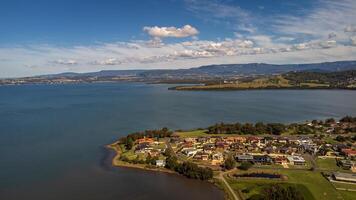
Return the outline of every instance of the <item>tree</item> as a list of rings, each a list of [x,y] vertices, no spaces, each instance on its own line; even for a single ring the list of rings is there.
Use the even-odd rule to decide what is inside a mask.
[[[242,162],[240,166],[239,165],[239,169],[244,170],[248,170],[249,169],[254,165],[250,162]]]
[[[292,186],[283,186],[280,184],[273,184],[271,185],[266,187],[263,191],[263,195],[260,195],[257,199],[257,196],[253,198],[256,200],[304,200],[304,198],[302,194],[296,187]]]
[[[241,127],[241,132],[246,135],[247,134],[255,134],[255,127],[252,125],[254,124],[246,123]]]
[[[348,123],[353,122],[356,121],[354,120],[356,119],[350,116],[346,116],[342,118],[341,117],[340,122],[350,122]]]
[[[255,125],[255,130],[257,134],[266,134],[267,132],[267,126],[263,123],[261,122],[257,122]]]
[[[335,119],[333,118],[329,118],[325,120],[326,125],[327,124],[331,124],[335,123]]]
[[[235,168],[236,164],[236,163],[235,159],[231,156],[230,156],[225,160],[224,164],[224,168],[228,170],[230,170],[234,168]]]
[[[166,159],[166,163],[165,167],[169,169],[176,170],[176,169],[178,165],[177,158],[175,156],[171,156]]]
[[[127,150],[131,150],[133,146],[134,143],[132,138],[130,137],[128,137],[126,141],[125,147]]]
[[[277,135],[281,135],[282,133],[285,129],[286,128],[284,124],[278,123],[270,123],[268,124],[267,125],[268,129],[270,134]]]

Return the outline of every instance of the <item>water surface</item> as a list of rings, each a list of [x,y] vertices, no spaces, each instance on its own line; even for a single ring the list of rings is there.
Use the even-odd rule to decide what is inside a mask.
[[[223,199],[223,193],[208,183],[160,173],[119,168],[103,167],[105,154],[102,146],[130,132],[167,126],[172,129],[182,129],[204,127],[216,122],[232,122],[236,121],[247,122],[298,122],[310,119],[324,119],[328,117],[341,117],[345,115],[356,115],[356,91],[344,90],[264,90],[242,91],[177,91],[167,90],[168,85],[148,85],[140,83],[107,83],[103,84],[52,85],[2,86],[0,92],[0,199],[86,199],[211,199]]]

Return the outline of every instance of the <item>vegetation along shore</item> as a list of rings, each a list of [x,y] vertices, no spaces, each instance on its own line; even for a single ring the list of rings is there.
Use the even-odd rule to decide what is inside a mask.
[[[213,82],[206,83],[202,85],[177,86],[168,89],[175,90],[240,90],[263,89],[356,89],[356,70],[349,70],[351,71],[332,72],[311,72],[307,71],[301,72],[290,72],[283,74],[276,75],[272,75],[254,76],[241,78],[231,79],[224,79]]]
[[[356,199],[356,117],[347,116],[337,120],[331,118],[324,120],[314,120],[301,123],[284,124],[280,123],[218,123],[208,127],[186,131],[180,130],[172,131],[167,128],[132,133],[106,146],[117,153],[112,160],[113,166],[134,168],[179,174],[189,178],[212,182],[225,191],[227,199],[351,199]]]

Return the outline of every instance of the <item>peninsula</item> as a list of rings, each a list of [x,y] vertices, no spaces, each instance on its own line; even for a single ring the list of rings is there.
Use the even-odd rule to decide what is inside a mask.
[[[356,89],[356,73],[355,69],[350,71],[334,72],[289,72],[284,74],[274,75],[262,75],[258,76],[246,77],[235,79],[224,79],[203,84],[198,85],[178,86],[169,88],[175,90],[240,90],[263,89]]]
[[[338,121],[332,118],[321,121],[313,120],[308,122],[287,124],[277,123],[218,123],[209,127],[186,131],[180,130],[172,131],[167,128],[132,133],[107,146],[116,153],[112,161],[113,166],[126,167],[180,174],[189,178],[204,180],[215,184],[226,192],[226,199],[319,199],[323,197],[327,199],[354,199],[356,195],[356,117],[345,116]],[[281,196],[274,198],[272,194]]]

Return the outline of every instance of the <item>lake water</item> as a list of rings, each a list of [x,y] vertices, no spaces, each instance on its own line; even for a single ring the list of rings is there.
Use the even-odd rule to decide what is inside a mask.
[[[130,132],[167,126],[172,129],[181,129],[205,127],[216,122],[254,122],[258,121],[271,122],[299,122],[309,119],[324,119],[330,117],[338,118],[347,115],[356,115],[356,91],[344,90],[265,90],[243,91],[178,91],[166,90],[170,85],[148,85],[141,83],[104,83],[102,84],[4,86],[0,87],[0,199],[46,199],[73,199],[77,200],[108,199],[223,199],[222,192],[210,184],[173,175],[129,169],[107,167],[107,154],[102,146]]]

